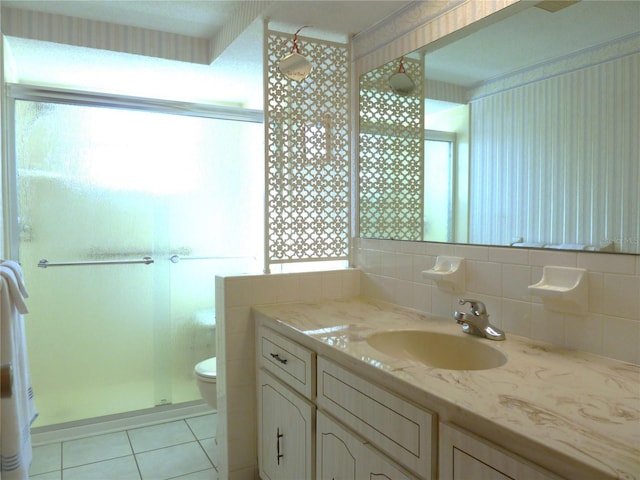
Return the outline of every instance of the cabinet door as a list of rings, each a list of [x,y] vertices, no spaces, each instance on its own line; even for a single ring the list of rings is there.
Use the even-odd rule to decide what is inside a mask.
[[[405,471],[380,452],[369,445],[362,439],[349,431],[322,411],[317,411],[317,480],[417,480]]]
[[[560,480],[557,476],[531,463],[456,427],[440,423],[439,480],[446,480]]]
[[[314,444],[313,437],[314,409],[313,405],[306,401],[263,370],[258,372],[258,382],[259,452],[258,450],[260,475],[263,480],[301,480],[313,478],[313,451]]]
[[[363,480],[416,480],[416,478],[409,474],[404,472],[402,469],[373,448],[368,445],[362,445],[362,449],[358,464],[359,470],[359,478]]]
[[[333,421],[328,418],[323,412],[318,411],[317,416],[317,432],[316,436],[317,454],[317,480],[356,480],[356,458],[359,444]]]

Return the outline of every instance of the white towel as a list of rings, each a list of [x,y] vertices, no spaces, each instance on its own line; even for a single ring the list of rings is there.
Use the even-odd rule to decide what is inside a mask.
[[[12,270],[16,278],[20,292],[23,298],[27,298],[28,294],[23,280],[23,275],[22,270],[18,262],[11,260],[0,260],[0,266],[7,267]]]
[[[9,266],[2,264],[0,268],[0,329],[2,334],[0,341],[0,364],[12,363],[13,369],[13,392],[11,397],[1,399],[0,469],[3,480],[28,480],[28,472],[32,457],[30,428],[37,415],[34,403],[28,368],[23,314],[28,312],[21,289],[26,290],[22,281],[22,272],[17,264]]]

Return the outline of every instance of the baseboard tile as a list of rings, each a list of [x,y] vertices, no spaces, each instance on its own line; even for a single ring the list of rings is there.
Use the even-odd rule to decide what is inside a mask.
[[[161,406],[143,410],[108,416],[41,427],[33,428],[31,432],[31,441],[33,446],[37,446],[65,441],[122,430],[147,426],[190,417],[198,416],[216,412],[202,400],[180,404]]]

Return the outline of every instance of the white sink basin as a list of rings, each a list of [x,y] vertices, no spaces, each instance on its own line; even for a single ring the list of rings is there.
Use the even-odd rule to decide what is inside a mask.
[[[505,364],[507,359],[503,353],[487,344],[488,340],[484,340],[480,338],[464,337],[434,332],[418,330],[402,330],[398,331],[388,331],[372,334],[367,339],[368,344],[380,352],[399,359],[416,361],[435,368],[454,370],[481,370],[495,368]]]

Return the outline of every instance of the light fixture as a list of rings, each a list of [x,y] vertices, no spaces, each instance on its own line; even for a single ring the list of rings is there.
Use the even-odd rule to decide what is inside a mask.
[[[397,72],[390,76],[388,82],[392,89],[396,94],[405,96],[411,94],[415,88],[415,84],[411,78],[406,72],[403,62],[403,57],[401,57],[399,63],[399,67]]]
[[[292,80],[300,82],[307,78],[313,69],[313,66],[309,60],[300,53],[300,49],[298,45],[298,33],[308,26],[303,26],[296,31],[293,38],[293,44],[290,53],[281,60],[279,64],[279,69],[283,75]]]

